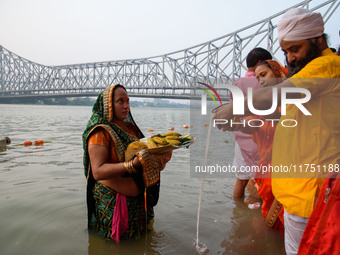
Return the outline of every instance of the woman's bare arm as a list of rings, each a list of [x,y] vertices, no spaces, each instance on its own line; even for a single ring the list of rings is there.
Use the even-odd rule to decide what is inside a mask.
[[[90,158],[92,172],[94,179],[98,180],[103,184],[108,186],[112,188],[118,192],[127,196],[137,196],[140,192],[132,177],[122,177],[127,171],[127,170],[123,163],[113,163],[109,162],[109,153],[108,149],[104,146],[98,145],[90,145],[88,150]]]

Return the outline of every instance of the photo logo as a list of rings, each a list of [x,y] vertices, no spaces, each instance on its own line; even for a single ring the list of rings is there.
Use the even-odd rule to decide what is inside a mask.
[[[281,115],[286,115],[287,104],[292,104],[296,106],[304,115],[313,115],[302,105],[311,99],[311,95],[310,91],[304,88],[292,87],[282,87],[281,90]],[[248,88],[247,104],[248,108],[252,114],[256,115],[265,116],[274,113],[277,108],[278,104],[278,89],[275,87],[273,87],[272,92],[272,105],[269,109],[265,110],[260,110],[256,109],[253,105],[253,88]],[[245,97],[241,89],[233,85],[224,84],[220,84],[215,86],[217,88],[225,88],[229,90],[233,95],[233,115],[244,115],[244,111]],[[207,103],[206,94],[202,94],[201,109],[201,114],[206,116],[207,110]],[[219,100],[221,105],[222,104],[220,97],[214,88],[211,86],[201,82],[197,82],[207,87],[215,93]],[[300,95],[304,95],[304,97],[298,98],[287,98],[288,93],[299,93]],[[200,88],[201,89],[211,96],[216,106],[216,102],[213,96],[208,90]]]
[[[202,115],[206,115],[207,113],[207,99],[206,94],[202,94],[201,97],[201,113]],[[222,102],[220,97],[216,90],[211,86],[207,84],[201,82],[197,82],[200,84],[205,86],[210,89],[210,90],[214,92],[214,93],[217,97],[219,100],[221,106],[222,104]],[[198,88],[200,89],[207,93],[211,97],[215,104],[216,105],[217,105],[216,101],[214,97],[211,92],[206,89],[202,88]]]

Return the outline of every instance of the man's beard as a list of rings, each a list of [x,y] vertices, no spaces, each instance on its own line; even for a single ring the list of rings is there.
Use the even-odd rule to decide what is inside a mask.
[[[302,69],[310,62],[321,55],[321,52],[317,44],[310,41],[310,46],[305,58],[299,61],[294,61],[290,63],[289,63],[286,55],[286,61],[288,69],[288,73],[287,78],[292,76],[297,73]]]

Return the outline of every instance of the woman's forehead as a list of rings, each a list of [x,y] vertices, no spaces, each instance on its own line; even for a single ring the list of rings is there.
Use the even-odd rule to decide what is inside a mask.
[[[117,87],[119,88],[115,89],[114,93],[114,97],[127,97],[127,92],[121,87]]]
[[[258,66],[257,66],[255,70],[255,73],[258,73],[263,71],[267,71],[271,70],[270,67],[266,66],[268,65],[263,64]]]

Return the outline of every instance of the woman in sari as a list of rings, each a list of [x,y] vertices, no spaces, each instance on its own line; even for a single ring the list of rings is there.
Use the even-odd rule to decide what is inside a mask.
[[[278,121],[266,121],[263,116],[248,116],[245,120],[253,122],[251,127],[242,128],[241,131],[252,135],[252,138],[258,146],[260,160],[258,164],[259,170],[255,175],[255,180],[259,195],[263,202],[261,208],[267,226],[277,229],[283,230],[283,206],[277,201],[273,195],[271,187],[271,176],[270,172],[265,172],[270,168],[272,157],[272,149],[275,130]],[[262,87],[272,86],[282,82],[286,77],[289,71],[284,68],[275,60],[267,60],[258,64],[255,69],[255,74]],[[280,119],[280,113],[279,109],[271,115],[266,117],[269,119]]]
[[[158,202],[160,172],[171,157],[171,153],[156,155],[151,154],[146,150],[139,151],[134,158],[129,161],[125,162],[125,151],[129,144],[144,137],[142,133],[132,118],[129,105],[129,98],[125,89],[122,85],[118,84],[107,88],[99,95],[93,107],[92,115],[83,134],[84,160],[84,169],[87,180],[87,200],[89,229],[95,228],[98,233],[108,239],[113,239],[118,242],[122,239],[135,239],[146,232],[146,225],[153,217],[153,207]]]

